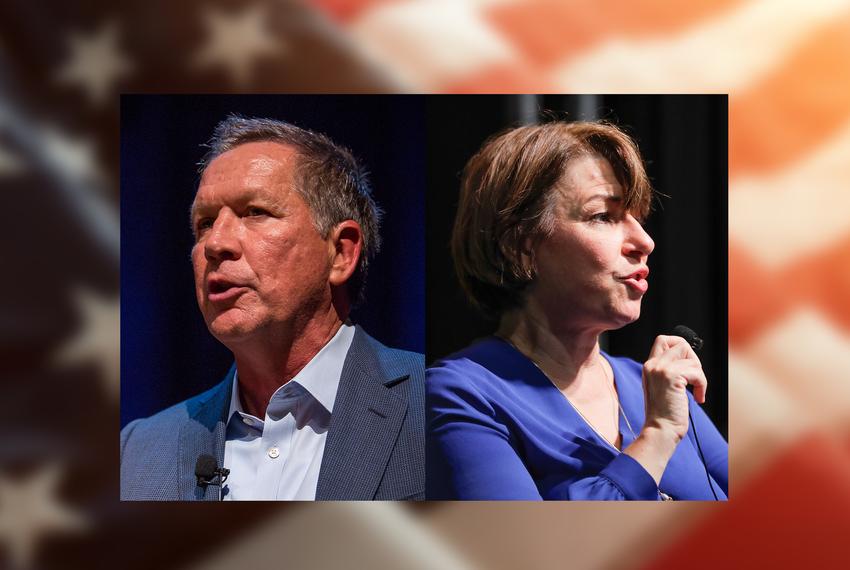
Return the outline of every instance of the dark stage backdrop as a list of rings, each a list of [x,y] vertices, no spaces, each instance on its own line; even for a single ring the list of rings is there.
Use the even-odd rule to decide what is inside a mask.
[[[138,417],[147,416],[219,383],[232,361],[231,353],[208,333],[195,301],[192,269],[189,258],[192,240],[188,214],[198,182],[197,166],[216,123],[230,113],[281,119],[323,133],[351,149],[369,168],[377,202],[385,211],[382,227],[383,247],[369,270],[365,304],[354,311],[352,319],[385,345],[424,352],[424,187],[425,133],[423,98],[399,96],[303,96],[285,95],[223,96],[160,96],[130,95],[121,99],[121,426]]]
[[[426,354],[428,364],[467,345],[475,339],[492,333],[496,324],[481,317],[467,303],[455,277],[448,245],[458,197],[460,174],[466,162],[489,136],[509,126],[545,120],[551,114],[568,120],[605,119],[625,128],[636,140],[647,163],[648,173],[656,190],[670,197],[660,197],[646,225],[657,246],[650,257],[650,288],[643,301],[640,320],[604,336],[603,347],[612,354],[628,356],[643,363],[656,335],[670,332],[676,324],[686,324],[706,340],[700,356],[710,384],[705,409],[723,434],[727,436],[728,363],[727,180],[727,99],[725,95],[684,96],[446,96],[428,99],[428,176],[427,215],[428,220]]]

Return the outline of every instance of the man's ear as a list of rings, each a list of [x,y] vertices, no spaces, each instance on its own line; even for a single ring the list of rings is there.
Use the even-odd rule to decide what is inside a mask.
[[[357,268],[363,246],[361,229],[358,223],[352,220],[346,220],[336,225],[331,232],[331,244],[333,248],[331,262],[331,268],[329,278],[330,285],[339,286],[347,282]]]

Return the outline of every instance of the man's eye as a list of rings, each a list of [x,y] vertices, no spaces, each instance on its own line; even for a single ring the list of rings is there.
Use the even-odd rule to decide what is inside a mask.
[[[213,218],[202,218],[197,222],[196,226],[196,230],[199,234],[204,230],[211,228],[214,222]]]
[[[262,208],[258,207],[249,207],[246,211],[247,216],[266,216],[270,215],[268,211]]]
[[[591,221],[604,222],[609,222],[613,219],[610,213],[606,212],[602,212],[591,216]]]

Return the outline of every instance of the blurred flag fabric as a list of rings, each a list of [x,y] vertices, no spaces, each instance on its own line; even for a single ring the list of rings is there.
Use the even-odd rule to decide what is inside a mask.
[[[66,4],[5,3],[0,9],[0,186],[8,202],[0,220],[4,249],[1,324],[3,364],[0,433],[0,568],[74,568],[83,566],[220,568],[244,561],[318,567],[597,568],[717,567],[724,565],[847,567],[842,549],[850,530],[850,38],[850,3],[846,0],[694,0],[690,2],[603,0],[367,0],[154,2]],[[729,284],[731,500],[728,504],[511,504],[499,503],[404,505],[163,505],[118,503],[119,283],[118,93],[327,92],[730,93]]]

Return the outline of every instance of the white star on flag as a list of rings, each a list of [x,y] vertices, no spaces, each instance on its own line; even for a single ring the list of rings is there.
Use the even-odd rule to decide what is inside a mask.
[[[116,22],[112,21],[106,23],[97,31],[88,36],[78,33],[72,33],[68,41],[71,53],[69,57],[56,74],[56,79],[61,82],[76,85],[84,91],[92,104],[100,105],[106,102],[118,80],[132,71],[133,65],[127,57],[119,51],[118,43],[119,29]]]
[[[119,395],[120,377],[120,306],[118,297],[104,298],[87,289],[77,289],[74,294],[75,303],[82,316],[81,329],[62,346],[54,357],[54,364],[68,366],[95,361],[100,367],[100,378],[104,385],[108,394],[117,401]]]
[[[195,55],[192,62],[199,68],[223,67],[235,84],[243,85],[249,81],[253,64],[262,56],[280,55],[283,51],[283,47],[269,32],[265,25],[267,13],[263,6],[255,5],[238,14],[226,13],[213,9],[204,12],[203,19],[207,32],[207,42]]]
[[[7,555],[12,567],[19,568],[32,567],[37,545],[46,535],[80,531],[89,528],[88,520],[78,512],[63,505],[56,496],[60,473],[60,467],[54,464],[43,467],[37,472],[21,481],[10,479],[0,475],[0,544],[5,543]]]

